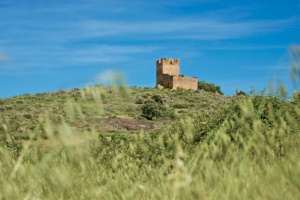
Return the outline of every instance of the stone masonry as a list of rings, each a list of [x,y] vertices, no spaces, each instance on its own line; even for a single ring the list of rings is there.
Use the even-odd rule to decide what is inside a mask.
[[[198,88],[198,79],[195,77],[187,77],[183,75],[180,75],[180,60],[178,59],[169,59],[163,58],[161,59],[156,61],[156,86],[160,85],[164,87],[165,88],[178,89],[176,88],[197,90]]]

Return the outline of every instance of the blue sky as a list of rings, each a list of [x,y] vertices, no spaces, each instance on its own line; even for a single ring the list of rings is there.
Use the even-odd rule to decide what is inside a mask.
[[[289,68],[290,64],[289,45],[299,44],[300,38],[300,0],[277,1],[255,0],[251,1],[187,0],[160,0],[144,1],[132,0],[128,1],[116,0],[105,1],[100,0],[0,0],[0,98],[9,97],[26,93],[48,92],[63,89],[84,87],[88,84],[100,83],[109,80],[114,70],[121,72],[124,76],[128,86],[155,87],[155,61],[160,58],[179,58],[181,62],[181,73],[190,76],[196,76],[202,80],[220,85],[223,92],[227,95],[231,95],[235,93],[236,88],[248,92],[252,86],[258,91],[268,87],[270,81],[286,84],[289,90],[293,90],[289,80]]]

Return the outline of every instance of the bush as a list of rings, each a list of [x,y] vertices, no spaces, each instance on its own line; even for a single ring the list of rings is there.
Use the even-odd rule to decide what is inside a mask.
[[[173,108],[180,109],[185,109],[189,108],[189,105],[185,103],[177,103],[173,105]]]
[[[236,92],[237,97],[238,96],[247,96],[247,94],[245,92],[238,90]]]
[[[166,112],[166,107],[162,104],[152,101],[146,101],[144,105],[142,107],[142,116],[149,120],[152,120],[154,118],[163,117],[165,112]]]
[[[141,99],[137,99],[135,103],[136,104],[143,104],[143,100]]]
[[[158,103],[163,104],[163,102],[162,98],[158,95],[155,95],[151,97],[151,99]]]
[[[27,114],[23,114],[23,117],[27,119],[32,119],[32,115],[28,113]]]
[[[199,81],[198,84],[198,90],[203,90],[209,92],[215,92],[213,93],[217,92],[222,95],[224,94],[221,90],[220,86],[216,86],[212,83],[207,83],[204,81]]]
[[[143,106],[142,107],[142,114],[141,116],[149,120],[151,120],[155,118],[164,117],[172,118],[173,119],[175,118],[175,114],[173,109],[168,109],[163,105],[163,101],[161,97],[157,95],[155,95],[150,98],[153,100],[149,100],[145,101]]]

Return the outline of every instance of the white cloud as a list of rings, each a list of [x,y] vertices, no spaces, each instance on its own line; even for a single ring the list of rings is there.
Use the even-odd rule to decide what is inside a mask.
[[[17,51],[11,48],[11,54],[14,58],[18,58],[14,62],[15,67],[20,68],[24,68],[32,70],[42,67],[47,68],[86,67],[91,65],[105,65],[109,64],[109,65],[121,63],[128,61],[134,56],[138,55],[142,55],[146,53],[152,52],[158,49],[158,48],[154,46],[150,46],[144,47],[145,46],[115,45],[99,45],[91,44],[93,45],[80,48],[71,48],[63,46],[55,46],[57,47],[49,46],[35,46],[33,45],[29,47],[25,46],[18,46]],[[0,62],[1,60],[1,53],[0,55]]]
[[[202,17],[194,17],[176,18],[165,20],[137,21],[111,20],[92,20],[84,18],[75,22],[69,19],[62,22],[56,20],[47,22],[47,26],[41,25],[37,26],[42,22],[25,20],[14,22],[15,27],[11,27],[8,22],[1,23],[0,28],[2,31],[0,35],[6,43],[18,45],[18,43],[31,43],[31,46],[36,43],[45,45],[57,43],[59,44],[94,38],[116,38],[126,40],[173,40],[178,39],[201,40],[217,40],[238,39],[281,31],[299,25],[299,19],[295,18],[275,20],[243,20],[235,21],[227,19],[222,19],[215,17],[208,18],[204,16]],[[11,40],[12,37],[21,37],[23,41],[17,40]]]
[[[121,85],[125,84],[123,77],[121,73],[113,70],[106,70],[100,73],[95,76],[92,82],[97,83],[99,83],[107,85],[115,84],[116,85]]]
[[[174,16],[163,19],[160,17],[152,18],[148,13],[145,18],[132,19],[126,17],[116,20],[111,13],[116,12],[121,12],[130,8],[140,8],[144,9],[154,3],[142,3],[139,1],[135,1],[129,4],[114,0],[112,2],[103,4],[102,7],[90,2],[86,4],[60,4],[56,7],[55,3],[48,7],[42,6],[37,9],[15,9],[14,20],[10,17],[11,13],[6,15],[0,15],[4,19],[0,26],[1,31],[0,36],[8,44],[21,46],[20,44],[28,43],[32,46],[37,43],[44,45],[62,44],[79,40],[85,40],[93,38],[103,38],[129,40],[173,40],[178,39],[201,40],[221,40],[245,38],[273,32],[279,32],[290,27],[299,25],[300,18],[268,20],[249,20],[233,18],[228,12],[232,12],[232,8],[223,10],[230,11],[221,13],[215,11],[211,11],[200,15],[184,15],[184,17]],[[105,16],[101,15],[93,18],[86,13],[90,8],[92,12],[102,13],[96,9],[105,10],[111,14]],[[70,12],[80,14],[68,16],[62,20],[59,15]],[[54,17],[50,19],[43,18],[43,13],[50,14]],[[28,14],[24,15],[32,17],[23,17],[24,14],[19,13],[25,10]],[[177,1],[180,5],[185,4],[185,1]],[[158,5],[166,5],[172,1],[165,3],[162,2]],[[14,40],[11,38],[22,38],[22,40]],[[197,4],[197,1],[192,2]]]
[[[228,46],[229,45],[224,45],[222,46],[212,46],[200,48],[200,49],[205,50],[230,50],[228,51],[235,50],[257,50],[274,49],[287,49],[287,46],[285,45],[252,45],[238,45],[232,46],[234,45]]]
[[[109,83],[113,82],[115,78],[116,72],[111,70],[107,70],[103,72],[96,75],[95,80],[98,82]]]
[[[7,54],[0,51],[0,63],[2,61],[6,61],[10,60],[10,59]]]
[[[245,70],[262,71],[288,71],[290,67],[289,64],[284,64],[286,65],[267,65],[255,66],[251,66],[243,67],[241,68]]]
[[[287,28],[299,24],[299,20],[296,18],[276,20],[258,20],[236,21],[227,21],[219,19],[187,18],[183,19],[176,19],[165,21],[153,21],[131,22],[121,22],[97,20],[83,21],[79,26],[86,33],[80,36],[85,37],[101,37],[128,36],[133,39],[137,38],[138,39],[185,39],[208,40],[236,39],[248,37],[254,35],[268,33],[282,30],[283,27]]]

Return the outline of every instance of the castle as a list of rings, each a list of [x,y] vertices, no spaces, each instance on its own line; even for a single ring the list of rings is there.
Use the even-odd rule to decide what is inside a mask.
[[[188,89],[197,90],[198,88],[198,79],[195,77],[187,77],[183,75],[180,74],[180,63],[179,59],[169,59],[163,58],[161,59],[156,61],[156,84],[157,88],[160,85],[164,87],[165,88],[178,89],[176,88]]]

